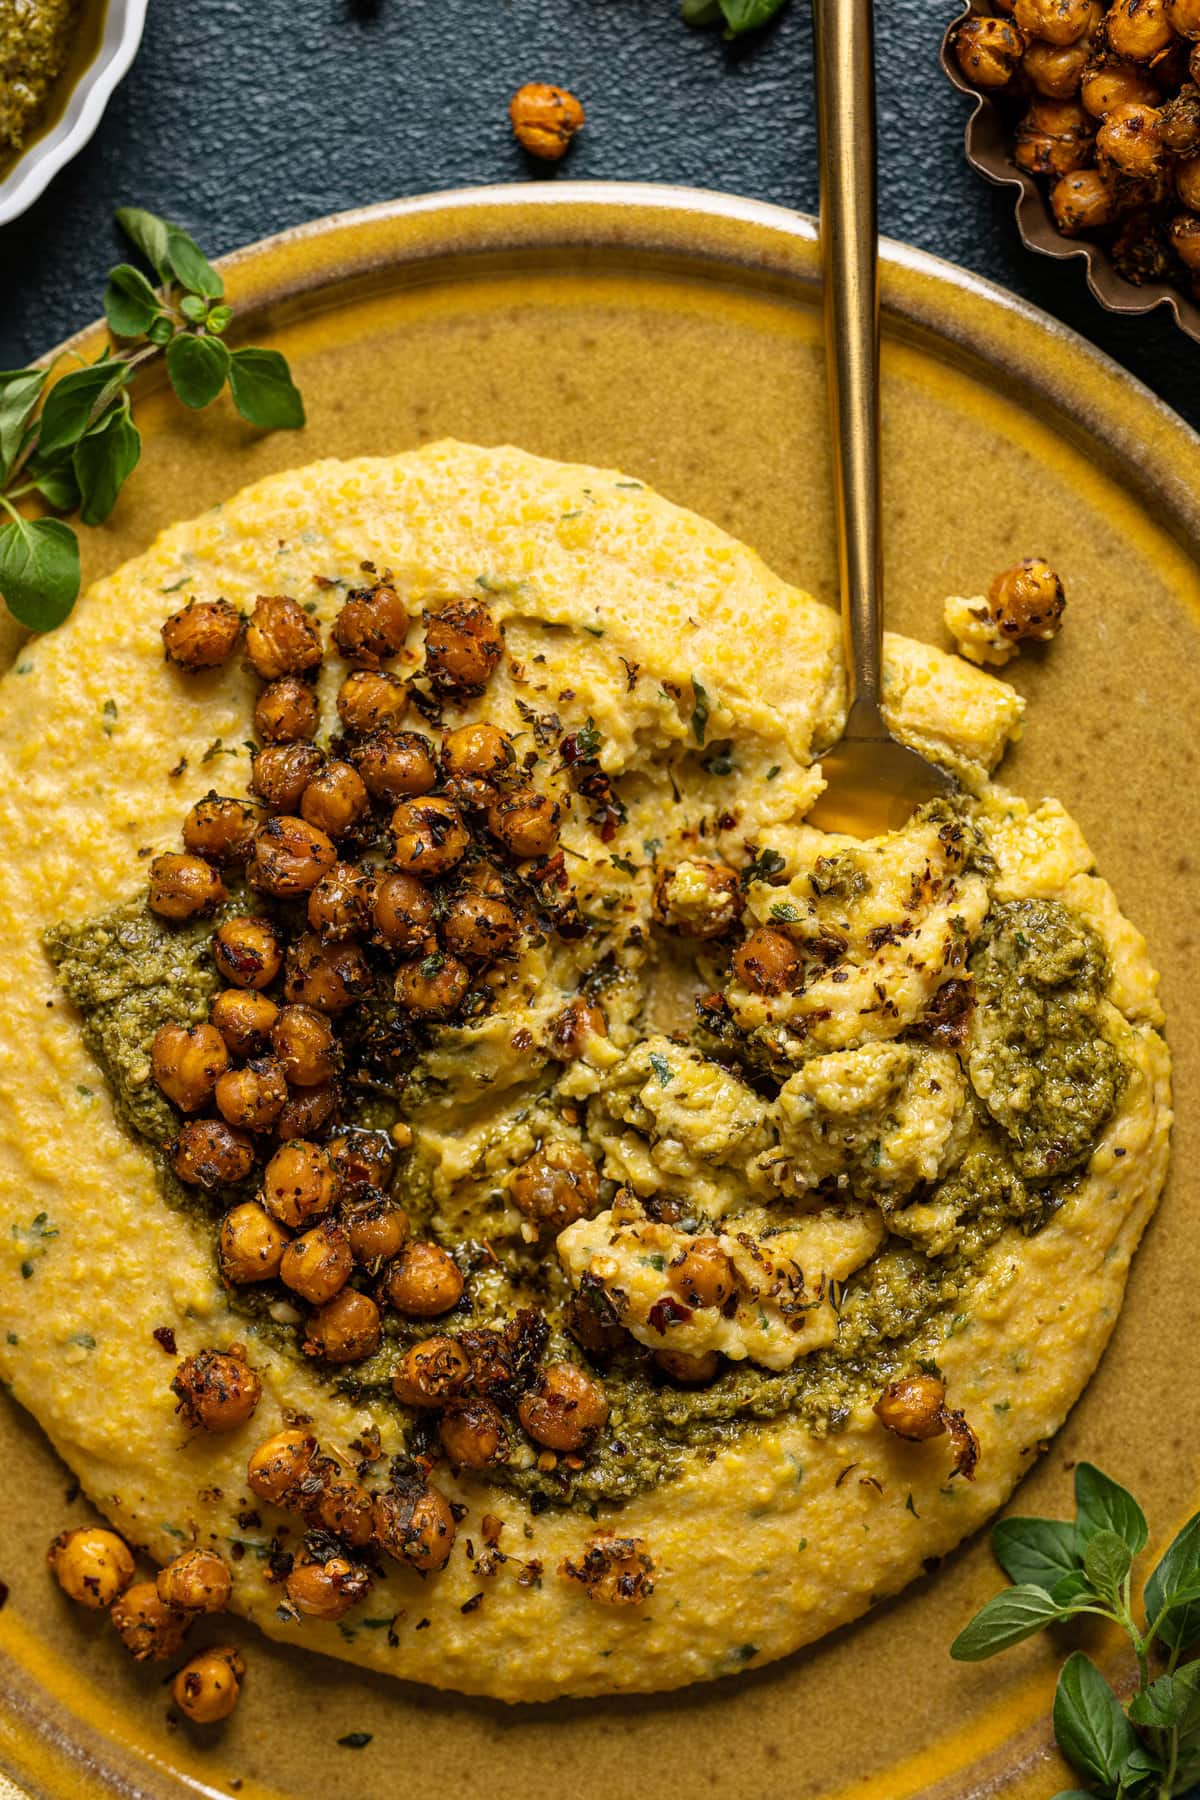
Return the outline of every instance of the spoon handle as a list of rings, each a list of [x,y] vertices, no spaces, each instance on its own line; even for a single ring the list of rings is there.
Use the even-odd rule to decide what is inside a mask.
[[[886,737],[880,706],[883,621],[879,467],[879,309],[877,255],[876,120],[872,0],[813,0],[819,132],[820,216],[827,379],[831,413],[835,503],[841,602],[848,685],[847,737]]]

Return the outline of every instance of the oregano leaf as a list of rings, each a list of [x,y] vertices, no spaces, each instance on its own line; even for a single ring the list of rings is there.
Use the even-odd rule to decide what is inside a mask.
[[[1131,1566],[1132,1553],[1127,1542],[1113,1531],[1104,1529],[1096,1532],[1088,1541],[1084,1554],[1084,1572],[1094,1589],[1103,1596],[1115,1597]]]
[[[215,299],[223,298],[224,285],[221,277],[188,234],[177,227],[168,226],[166,252],[170,268],[183,287],[193,294]]]
[[[305,412],[301,396],[292,379],[286,359],[277,351],[249,347],[233,351],[230,359],[229,374],[230,387],[237,410],[249,422],[263,429],[300,429],[305,423]]]
[[[132,338],[145,335],[162,309],[158,295],[144,275],[130,264],[121,264],[110,270],[103,300],[105,316],[111,330],[118,337]]]
[[[25,440],[27,426],[45,382],[46,370],[31,370],[0,372],[0,480],[5,478]]]
[[[71,612],[81,584],[78,543],[73,531],[63,521],[44,518],[32,520],[20,518],[0,527],[0,594],[12,615],[31,630],[42,632],[56,627]]]
[[[62,377],[50,390],[42,408],[38,441],[38,454],[47,457],[74,444],[128,381],[129,372],[125,363],[101,360]]]
[[[1059,1581],[1079,1569],[1074,1525],[1067,1521],[1033,1518],[1010,1518],[999,1521],[992,1531],[992,1547],[1000,1566],[1013,1582],[1037,1585],[1052,1593]]]
[[[1088,1779],[1115,1785],[1122,1766],[1139,1746],[1139,1740],[1107,1681],[1084,1653],[1076,1651],[1068,1659],[1059,1675],[1053,1710],[1054,1731],[1060,1750],[1073,1767]]]
[[[166,361],[169,378],[178,398],[194,410],[205,407],[220,394],[229,370],[230,354],[222,340],[180,332],[169,343],[166,350]]]
[[[117,210],[115,218],[119,227],[153,268],[161,281],[170,275],[168,255],[168,227],[165,221],[142,208],[126,207]]]
[[[1032,1636],[1062,1616],[1062,1610],[1042,1588],[1029,1584],[1020,1584],[1002,1592],[988,1601],[950,1645],[950,1654],[954,1659],[964,1661],[983,1660]]]
[[[1144,1602],[1148,1620],[1153,1623],[1166,1607],[1167,1615],[1159,1629],[1160,1636],[1171,1648],[1200,1640],[1200,1514],[1196,1514],[1186,1523],[1169,1545],[1146,1583]]]
[[[1080,1462],[1075,1469],[1075,1491],[1077,1506],[1076,1528],[1080,1549],[1084,1549],[1089,1539],[1099,1530],[1110,1530],[1125,1541],[1133,1555],[1144,1549],[1149,1536],[1145,1514],[1129,1492],[1089,1462]]]
[[[83,522],[90,525],[102,523],[111,513],[121,487],[140,459],[141,436],[125,410],[112,414],[80,440],[74,452],[73,466],[80,493],[80,515]]]

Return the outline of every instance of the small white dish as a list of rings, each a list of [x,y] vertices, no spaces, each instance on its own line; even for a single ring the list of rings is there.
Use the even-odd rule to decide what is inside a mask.
[[[63,112],[48,132],[36,139],[0,183],[0,227],[20,216],[42,193],[54,175],[82,149],[94,134],[114,89],[130,67],[142,37],[148,0],[108,0],[101,42],[94,57],[72,89]]]

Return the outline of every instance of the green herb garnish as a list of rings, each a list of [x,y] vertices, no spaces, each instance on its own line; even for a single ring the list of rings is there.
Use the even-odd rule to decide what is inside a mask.
[[[682,0],[681,15],[685,22],[696,29],[723,23],[725,37],[733,38],[764,26],[781,10],[785,0]]]

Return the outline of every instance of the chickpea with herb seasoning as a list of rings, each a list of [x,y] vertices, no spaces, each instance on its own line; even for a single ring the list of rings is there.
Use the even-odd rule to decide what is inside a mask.
[[[206,1119],[185,1123],[168,1150],[172,1170],[185,1184],[211,1190],[240,1183],[248,1177],[254,1165],[255,1151],[250,1139],[220,1119]]]
[[[344,835],[362,818],[369,808],[370,797],[359,773],[349,762],[335,760],[326,764],[305,789],[300,799],[300,814],[307,822],[335,839]]]
[[[1018,28],[1009,20],[972,15],[959,26],[954,42],[955,55],[963,74],[967,80],[985,89],[1004,87],[1012,79],[1025,48],[1025,40]]]
[[[442,923],[442,936],[447,948],[457,955],[478,962],[491,962],[508,951],[520,937],[521,925],[517,914],[505,900],[467,890],[460,894],[450,903]]]
[[[212,937],[212,955],[220,973],[235,987],[257,990],[267,987],[278,974],[283,962],[284,943],[276,924],[264,915],[244,915],[223,921]]]
[[[62,1532],[53,1540],[48,1552],[48,1562],[61,1588],[70,1599],[92,1610],[107,1610],[134,1581],[136,1570],[133,1556],[125,1542],[117,1533],[104,1527],[88,1526]]]
[[[304,1353],[337,1364],[342,1364],[364,1360],[378,1349],[381,1337],[380,1309],[370,1297],[347,1286],[315,1313],[308,1323],[307,1334],[302,1346]]]
[[[243,627],[242,614],[223,597],[213,601],[198,602],[193,599],[163,622],[161,633],[167,662],[190,672],[211,669],[226,662],[238,643]]]
[[[246,626],[245,643],[247,660],[258,675],[267,683],[288,675],[298,675],[319,665],[323,654],[319,629],[294,599],[286,596],[260,596]]]
[[[453,1400],[447,1405],[438,1422],[438,1435],[441,1446],[452,1465],[458,1469],[480,1470],[497,1466],[508,1459],[508,1431],[499,1408],[487,1399],[473,1398],[464,1401]]]
[[[396,1561],[426,1572],[435,1572],[445,1567],[454,1545],[457,1528],[448,1500],[435,1485],[427,1484],[388,1492],[376,1498],[374,1509],[375,1537],[382,1549]]]
[[[393,811],[391,822],[393,841],[392,863],[401,871],[425,879],[431,879],[445,873],[460,861],[469,845],[470,838],[457,807],[448,798],[430,797],[402,800]]]
[[[142,1581],[131,1586],[114,1602],[109,1615],[120,1638],[136,1661],[164,1660],[177,1654],[193,1621],[193,1614],[168,1605],[161,1600],[154,1581]]]
[[[434,1335],[410,1346],[405,1352],[400,1365],[392,1377],[392,1391],[403,1404],[418,1408],[437,1408],[459,1395],[470,1379],[472,1362],[454,1338]]]
[[[218,1266],[223,1281],[230,1285],[246,1285],[277,1278],[283,1254],[291,1240],[289,1235],[262,1206],[252,1202],[246,1202],[229,1209],[222,1218],[218,1232]]]
[[[435,950],[423,957],[400,965],[394,975],[393,994],[398,1006],[418,1018],[441,1019],[450,1017],[462,1003],[470,987],[470,970],[460,959]]]
[[[1059,46],[1072,44],[1094,25],[1096,11],[1092,0],[1016,0],[1012,10],[1015,24],[1027,38],[1034,38]]]
[[[770,995],[779,995],[794,988],[801,976],[803,964],[798,950],[786,933],[770,926],[756,928],[733,955],[733,969],[738,979],[750,990]]]
[[[383,1289],[386,1300],[399,1312],[415,1317],[435,1317],[451,1310],[462,1298],[464,1287],[463,1277],[452,1256],[440,1246],[427,1240],[416,1240],[409,1243],[384,1273]]]
[[[349,747],[346,754],[373,798],[392,802],[429,793],[437,784],[437,768],[431,744],[422,734],[410,731],[377,730]]]
[[[288,1600],[299,1614],[327,1621],[339,1620],[368,1592],[371,1584],[369,1570],[338,1555],[325,1561],[307,1560],[297,1563],[288,1575],[285,1585]]]
[[[1142,179],[1151,177],[1158,173],[1164,164],[1164,149],[1161,133],[1161,113],[1153,106],[1132,104],[1114,107],[1103,121],[1096,136],[1096,150],[1124,174]]]
[[[271,1031],[272,1048],[290,1084],[307,1088],[321,1084],[336,1075],[340,1060],[332,1028],[327,1017],[316,1009],[296,1004],[288,1004],[279,1012]]]
[[[231,1055],[248,1058],[261,1054],[265,1050],[280,1010],[276,1003],[263,994],[252,989],[233,987],[216,995],[210,1007],[210,1021],[220,1032]]]
[[[556,1452],[570,1452],[582,1449],[608,1420],[609,1404],[603,1388],[574,1363],[562,1362],[548,1365],[541,1371],[536,1386],[519,1401],[517,1411],[522,1427],[535,1441]]]
[[[182,831],[184,847],[188,853],[212,862],[244,863],[250,852],[255,832],[264,821],[261,809],[248,802],[218,795],[212,790],[207,796],[193,805],[185,819]]]
[[[359,946],[351,941],[324,942],[318,933],[309,930],[291,945],[286,955],[284,992],[287,1002],[307,1005],[329,1015],[343,1012],[373,989],[373,977]]]
[[[1059,230],[1071,237],[1097,228],[1109,222],[1113,212],[1114,196],[1111,178],[1099,169],[1084,169],[1069,174],[1058,181],[1050,193],[1050,206]]]
[[[234,1646],[218,1645],[206,1649],[186,1663],[174,1677],[171,1689],[173,1700],[188,1719],[197,1724],[218,1723],[229,1717],[237,1705],[246,1669],[244,1658]]]
[[[227,899],[227,892],[219,873],[199,856],[167,852],[155,857],[150,864],[148,905],[153,912],[171,921],[179,922],[213,911]]]
[[[276,1135],[281,1144],[294,1139],[317,1140],[338,1120],[341,1102],[340,1090],[336,1081],[330,1081],[292,1091],[276,1123]]]
[[[245,875],[249,885],[275,897],[288,898],[309,893],[337,861],[337,852],[327,835],[298,817],[284,815],[271,818],[256,833]]]
[[[462,726],[449,732],[443,741],[442,764],[451,791],[465,805],[480,808],[490,805],[495,798],[496,789],[516,764],[516,753],[510,737],[493,724],[482,722]]]
[[[427,617],[425,633],[425,671],[436,690],[451,698],[481,693],[502,659],[504,646],[503,636],[489,608],[481,602],[456,599]]]
[[[600,1194],[600,1174],[595,1162],[578,1144],[565,1140],[551,1140],[515,1169],[508,1181],[508,1192],[514,1203],[537,1233],[555,1235],[579,1219],[590,1216],[598,1206]]]
[[[261,1380],[247,1363],[242,1346],[234,1346],[228,1353],[202,1349],[179,1364],[170,1387],[177,1400],[177,1410],[189,1426],[217,1434],[238,1429],[250,1419],[261,1397]]]
[[[247,1463],[247,1484],[257,1497],[272,1504],[285,1508],[300,1498],[318,1450],[317,1438],[294,1426],[278,1432],[258,1445]]]
[[[344,1212],[343,1221],[355,1261],[362,1265],[376,1270],[399,1254],[408,1240],[410,1229],[408,1213],[380,1197]]]
[[[667,1272],[668,1281],[675,1294],[689,1306],[702,1309],[721,1307],[734,1291],[735,1279],[733,1264],[716,1237],[699,1236],[694,1238],[669,1261]]]
[[[240,1069],[227,1071],[216,1081],[215,1096],[217,1107],[228,1124],[235,1129],[255,1133],[269,1131],[277,1121],[288,1098],[287,1081],[282,1067],[273,1057],[258,1057]]]
[[[291,1241],[284,1250],[279,1273],[284,1284],[313,1306],[323,1306],[345,1286],[353,1267],[353,1260],[348,1238],[338,1222],[325,1217],[318,1224]]]
[[[395,1147],[387,1132],[352,1127],[329,1142],[327,1151],[334,1174],[339,1199],[359,1201],[369,1190],[385,1189],[390,1181],[395,1164]]]
[[[325,765],[325,754],[311,743],[269,745],[260,750],[254,758],[250,781],[251,790],[272,809],[282,813],[293,813],[301,805],[304,793]]]
[[[1017,129],[1014,155],[1018,166],[1032,173],[1064,175],[1084,166],[1092,155],[1094,126],[1083,107],[1075,100],[1060,101],[1039,99],[1030,108]]]
[[[550,855],[557,845],[562,819],[562,808],[558,802],[532,788],[525,788],[503,796],[487,812],[488,831],[514,856],[521,859],[542,858]]]
[[[151,1073],[160,1091],[184,1113],[195,1113],[211,1101],[219,1077],[228,1069],[229,1054],[220,1032],[212,1024],[199,1024],[189,1027],[169,1021],[158,1029],[151,1045]]]
[[[348,862],[338,862],[327,870],[309,894],[307,905],[308,924],[326,941],[337,941],[364,934],[370,924],[374,890],[374,877],[371,871]]]
[[[337,1536],[353,1548],[363,1548],[371,1541],[373,1530],[373,1503],[371,1495],[360,1484],[344,1478],[333,1478],[324,1486],[306,1515],[313,1523]]]
[[[281,1224],[294,1230],[310,1219],[322,1216],[332,1207],[334,1198],[334,1178],[328,1155],[316,1144],[302,1140],[293,1140],[283,1144],[268,1163],[264,1174],[262,1201],[268,1212]]]
[[[382,661],[397,656],[403,648],[410,622],[408,613],[399,595],[389,581],[384,580],[371,587],[351,591],[336,617],[331,633],[335,646],[346,661],[365,669],[376,669]]]
[[[347,731],[365,734],[398,727],[406,714],[409,702],[407,687],[399,677],[382,670],[359,670],[349,675],[342,684],[337,697],[337,711]]]
[[[224,1558],[213,1550],[197,1547],[184,1552],[162,1568],[155,1579],[159,1599],[167,1606],[184,1612],[212,1614],[223,1612],[228,1604],[232,1588],[232,1573]]]
[[[422,947],[434,931],[435,909],[432,897],[416,877],[402,870],[389,867],[376,881],[372,910],[375,940],[389,948],[401,951],[412,951]]]
[[[258,698],[254,713],[255,728],[264,742],[281,744],[311,740],[316,734],[319,718],[316,696],[310,684],[294,675],[285,675],[267,684]]]
[[[1148,62],[1168,47],[1174,34],[1166,0],[1114,0],[1107,13],[1105,22],[1108,43],[1114,55],[1140,62]]]

